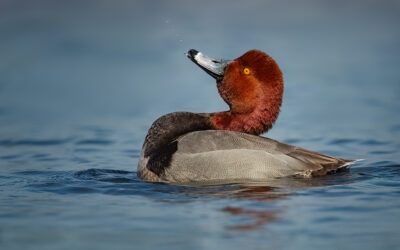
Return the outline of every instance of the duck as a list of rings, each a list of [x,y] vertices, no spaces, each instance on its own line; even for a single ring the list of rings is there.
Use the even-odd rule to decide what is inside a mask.
[[[179,184],[198,183],[234,183],[261,182],[273,179],[294,176],[305,178],[325,175],[345,169],[355,161],[326,155],[299,147],[286,144],[260,135],[271,129],[278,117],[282,103],[284,87],[283,75],[278,65],[272,57],[259,50],[250,50],[234,60],[215,59],[191,48],[186,54],[190,60],[215,79],[219,94],[229,107],[228,111],[209,113],[173,112],[162,116],[153,122],[145,138],[137,168],[137,176],[144,181]]]

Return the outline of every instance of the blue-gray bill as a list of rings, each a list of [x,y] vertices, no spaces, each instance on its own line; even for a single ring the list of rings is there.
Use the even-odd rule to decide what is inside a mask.
[[[190,59],[196,64],[219,82],[223,79],[225,71],[226,66],[232,61],[228,60],[220,59],[215,59],[208,56],[196,50],[192,49],[186,53],[186,56]]]

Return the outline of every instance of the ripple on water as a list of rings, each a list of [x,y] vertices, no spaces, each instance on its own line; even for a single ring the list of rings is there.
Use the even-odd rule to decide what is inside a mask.
[[[369,139],[367,140],[361,140],[360,143],[362,145],[388,145],[389,143],[390,142],[376,140],[374,139]]]
[[[376,155],[382,155],[395,153],[397,151],[385,150],[373,150],[375,151],[370,151],[369,154]]]
[[[81,164],[87,164],[92,162],[88,159],[80,157],[73,157],[71,160],[74,162]]]
[[[113,177],[117,179],[121,179],[121,175],[125,177],[127,175],[133,174],[132,172],[120,170],[100,169],[87,169],[89,170],[84,170],[74,173],[74,176],[79,179],[86,180],[103,180],[103,177],[106,177],[106,179],[111,180],[113,179]],[[131,181],[133,179],[123,178]],[[112,181],[108,181],[111,182],[113,182]]]
[[[338,138],[340,139],[335,139],[330,141],[329,144],[334,145],[340,145],[345,144],[356,143],[360,141],[356,139],[342,138]]]
[[[23,171],[15,172],[16,175],[24,175],[28,176],[35,175],[41,175],[45,176],[50,174],[54,174],[54,172],[48,171],[44,171],[30,170],[26,170],[28,171]]]
[[[129,150],[123,150],[122,152],[123,154],[133,158],[139,158],[140,156],[141,150],[135,149],[131,149]]]
[[[0,140],[0,146],[5,146],[9,147],[16,146],[48,146],[61,145],[66,143],[70,141],[71,139],[72,138],[68,138],[64,139],[52,139],[40,140],[32,139],[12,140]]]
[[[47,153],[40,153],[38,154],[34,154],[33,153],[32,158],[36,159],[45,158],[49,156],[49,154]]]
[[[77,148],[73,150],[74,152],[81,153],[88,153],[103,152],[104,150],[97,148]]]
[[[111,135],[113,132],[113,130],[111,129],[101,127],[93,126],[85,126],[81,128],[83,129],[81,130],[85,131],[89,131],[93,133],[94,133],[95,136],[102,137]]]
[[[8,155],[0,156],[0,159],[5,160],[11,160],[20,158],[22,156],[19,154],[15,154],[13,155]]]
[[[81,140],[77,142],[76,141],[76,145],[110,145],[114,143],[114,141],[113,140],[99,139],[87,139],[85,140]]]
[[[393,132],[400,132],[400,124],[392,126],[392,128],[390,130]]]
[[[390,144],[389,142],[376,140],[374,139],[369,139],[365,140],[352,138],[337,138],[339,139],[334,139],[328,142],[331,145],[340,145],[349,144],[353,144],[355,143],[360,145],[375,146],[387,145]]]

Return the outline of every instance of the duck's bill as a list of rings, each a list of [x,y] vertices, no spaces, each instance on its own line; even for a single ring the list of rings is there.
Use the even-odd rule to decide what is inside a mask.
[[[218,59],[214,59],[205,55],[204,54],[193,49],[190,49],[186,54],[186,56],[190,59],[196,64],[219,82],[223,79],[225,71],[226,66],[228,65],[230,61],[228,60]]]

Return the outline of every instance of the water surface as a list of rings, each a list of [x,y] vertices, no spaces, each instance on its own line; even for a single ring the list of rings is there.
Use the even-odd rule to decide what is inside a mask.
[[[137,1],[0,1],[0,249],[375,249],[400,249],[400,72],[397,67],[400,63],[400,5],[398,1],[223,1],[219,2],[159,1],[155,2]],[[261,49],[274,57],[282,69],[285,79],[284,105],[277,123],[265,136],[320,152],[351,159],[364,159],[344,172],[312,179],[287,178],[263,183],[201,186],[180,186],[146,183],[137,179],[135,171],[143,140],[150,125],[160,115],[175,111],[210,112],[228,109],[217,93],[214,81],[186,58],[183,53],[192,47],[212,56],[232,59],[253,48]]]

